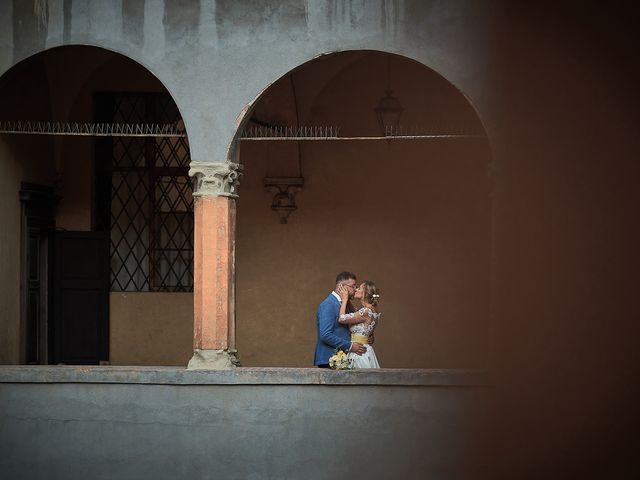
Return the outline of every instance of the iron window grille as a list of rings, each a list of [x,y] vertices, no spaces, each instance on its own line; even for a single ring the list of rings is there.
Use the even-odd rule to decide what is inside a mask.
[[[104,137],[96,140],[96,230],[110,230],[111,246],[111,291],[135,292],[154,291],[182,292],[193,291],[193,202],[191,181],[188,175],[190,159],[187,137]],[[101,93],[96,96],[96,121],[124,123],[173,123],[182,128],[182,120],[176,105],[168,94],[142,93]]]

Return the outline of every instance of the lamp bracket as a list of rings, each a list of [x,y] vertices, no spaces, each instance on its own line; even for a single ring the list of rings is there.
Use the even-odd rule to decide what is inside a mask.
[[[295,198],[296,194],[301,191],[305,180],[301,177],[264,177],[264,184],[266,191],[274,195],[272,200],[271,209],[275,211],[278,215],[282,224],[287,224],[289,215],[297,209]]]

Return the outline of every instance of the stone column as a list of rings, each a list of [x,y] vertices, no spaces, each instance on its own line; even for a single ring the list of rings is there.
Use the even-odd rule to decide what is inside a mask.
[[[235,347],[235,314],[234,310],[235,296],[234,286],[235,280],[235,228],[237,188],[241,174],[242,166],[236,163],[224,162],[197,162],[192,160],[189,173],[194,179],[194,354],[188,365],[188,369],[228,369],[238,365]]]

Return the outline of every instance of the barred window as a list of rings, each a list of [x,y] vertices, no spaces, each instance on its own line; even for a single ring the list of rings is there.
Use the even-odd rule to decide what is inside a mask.
[[[188,175],[189,150],[186,138],[158,137],[154,138],[124,137],[100,138],[96,143],[96,229],[109,229],[111,240],[111,291],[193,291],[193,202],[191,181]],[[96,116],[98,122],[148,123],[182,123],[177,107],[168,94],[100,94],[96,96]]]

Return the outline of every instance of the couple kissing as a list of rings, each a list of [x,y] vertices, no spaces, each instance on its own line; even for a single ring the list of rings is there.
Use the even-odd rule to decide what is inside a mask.
[[[330,359],[338,349],[346,353],[351,369],[372,368],[380,368],[377,358],[373,349],[373,333],[382,315],[377,309],[380,298],[379,290],[373,282],[365,281],[358,284],[356,275],[350,272],[343,272],[337,275],[335,288],[319,306],[316,313],[317,341],[314,359],[314,365],[321,368],[329,368]],[[356,311],[351,304],[352,299],[358,300],[362,307]]]

